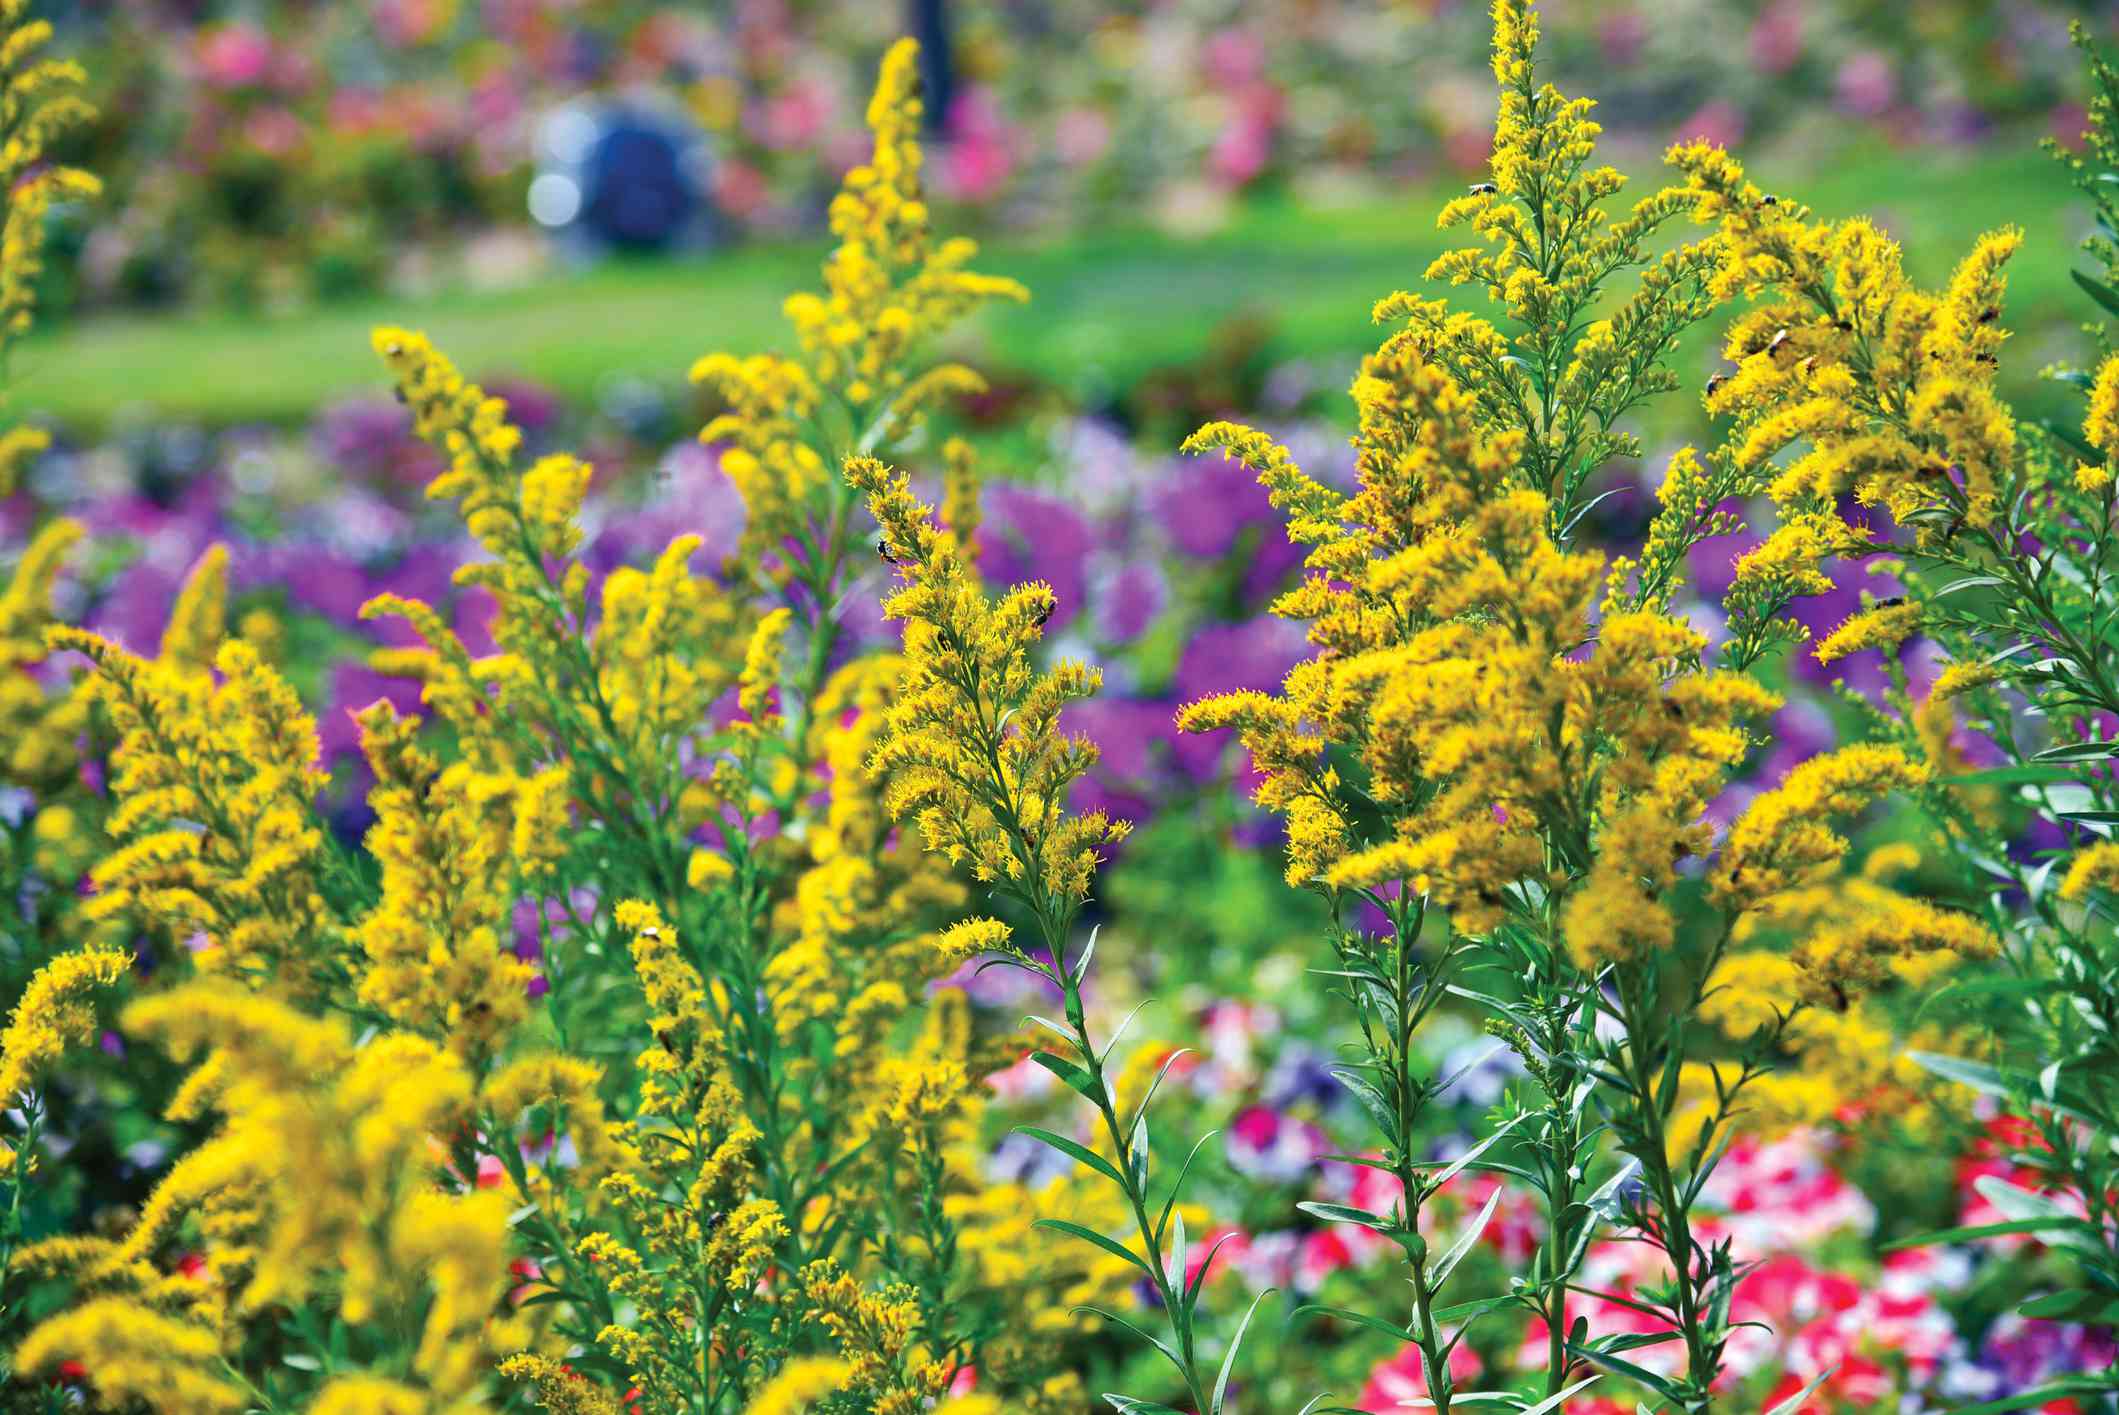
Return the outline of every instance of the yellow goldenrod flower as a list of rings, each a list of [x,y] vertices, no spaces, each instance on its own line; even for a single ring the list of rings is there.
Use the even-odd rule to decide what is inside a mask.
[[[2059,891],[2060,897],[2071,902],[2082,902],[2092,891],[2119,892],[2119,842],[2100,841],[2077,852],[2071,861]]]
[[[1126,827],[1098,812],[1068,815],[1066,793],[1097,759],[1093,743],[1060,733],[1057,719],[1066,704],[1094,694],[1101,680],[1094,669],[1066,661],[1040,674],[1029,657],[1053,608],[1052,591],[1040,582],[1016,587],[997,603],[986,596],[955,546],[909,489],[906,476],[870,459],[854,459],[845,467],[849,482],[863,492],[906,584],[886,601],[885,614],[905,622],[905,674],[898,702],[887,717],[888,734],[872,755],[869,770],[886,781],[884,801],[893,817],[912,813],[929,848],[971,868],[980,881],[1009,880],[1041,897],[1072,902],[1086,897],[1100,849],[1124,838]]]
[[[551,1415],[623,1415],[618,1403],[603,1389],[561,1363],[533,1353],[521,1353],[508,1358],[498,1367],[501,1374],[509,1379],[534,1387],[540,1406]]]
[[[1472,398],[1410,345],[1396,342],[1367,361],[1357,382],[1359,495],[1343,500],[1304,479],[1267,439],[1219,423],[1200,430],[1188,448],[1227,447],[1251,466],[1290,517],[1290,537],[1310,545],[1308,579],[1273,606],[1278,614],[1307,621],[1319,655],[1291,672],[1280,696],[1239,692],[1188,706],[1178,719],[1185,731],[1235,727],[1263,777],[1258,801],[1288,816],[1290,884],[1373,890],[1398,882],[1447,906],[1458,930],[1478,934],[1500,922],[1508,887],[1548,871],[1547,833],[1607,851],[1568,906],[1568,937],[1579,958],[1630,957],[1667,941],[1669,925],[1650,892],[1671,885],[1678,860],[1705,847],[1699,813],[1749,745],[1739,723],[1771,709],[1774,699],[1744,677],[1691,671],[1705,642],[1684,623],[1648,610],[1615,614],[1603,625],[1596,655],[1577,660],[1588,631],[1590,598],[1606,574],[1601,557],[1564,550],[1551,539],[1544,495],[1525,484],[1519,433],[1482,436]],[[1367,779],[1356,796],[1325,757],[1335,743],[1358,755]],[[1355,824],[1381,806],[1389,834],[1364,838]]]
[[[15,1368],[40,1375],[68,1360],[78,1362],[100,1396],[115,1406],[135,1401],[167,1415],[225,1415],[247,1408],[247,1394],[222,1373],[220,1340],[210,1329],[160,1313],[125,1298],[111,1297],[90,1301],[45,1321],[31,1332],[15,1353]]]
[[[173,603],[158,655],[160,661],[180,670],[203,674],[211,669],[222,642],[226,639],[228,547],[216,543],[205,552],[187,577]]]
[[[935,240],[922,190],[917,45],[907,38],[885,53],[866,116],[874,140],[870,159],[848,171],[828,210],[836,245],[823,268],[823,290],[790,296],[784,310],[802,348],[802,357],[706,355],[693,366],[692,379],[713,388],[727,409],[701,432],[702,441],[733,441],[721,461],[746,503],[745,550],[754,563],[774,557],[778,542],[801,527],[813,497],[831,487],[830,464],[848,452],[875,450],[882,437],[907,429],[928,405],[945,396],[983,390],[983,381],[969,369],[949,364],[917,373],[910,362],[916,346],[986,302],[1028,299],[1020,283],[968,270],[978,248],[967,238]],[[812,425],[826,412],[852,428],[826,434]]]
[[[1871,649],[1893,650],[1920,630],[1924,612],[1919,604],[1901,602],[1872,607],[1851,617],[1820,642],[1815,651],[1818,663],[1829,664],[1855,653]]]
[[[112,987],[129,971],[131,959],[116,949],[93,947],[52,959],[36,972],[13,1010],[4,1034],[0,1034],[0,1099],[10,1105],[71,1047],[93,1040],[96,1019],[93,1000],[98,991]]]
[[[801,1415],[826,1398],[843,1390],[853,1371],[848,1362],[829,1357],[798,1357],[790,1360],[754,1395],[746,1408],[746,1415]]]
[[[1730,446],[1740,464],[1759,473],[1763,487],[1789,512],[1815,512],[1842,490],[1918,525],[1924,542],[1941,541],[1955,524],[1987,525],[2016,446],[2015,422],[1992,389],[2006,330],[1997,322],[2006,285],[2005,264],[2021,245],[2021,233],[2009,228],[1983,236],[1939,296],[1917,291],[1905,277],[1899,248],[1867,220],[1816,223],[1799,203],[1766,199],[1725,152],[1697,142],[1673,148],[1667,160],[1686,175],[1694,219],[1719,228],[1718,294],[1764,296],[1732,329],[1727,355],[1740,366],[1713,400],[1718,410],[1736,413]],[[1765,475],[1773,458],[1802,441],[1810,449],[1777,475]]]
[[[1999,676],[1998,669],[1994,665],[1982,663],[1953,663],[1944,669],[1935,682],[1930,692],[1930,701],[1944,701],[1996,681]]]
[[[25,549],[0,596],[0,744],[0,779],[44,793],[67,779],[77,768],[79,739],[88,725],[87,699],[78,691],[50,697],[29,670],[48,656],[44,633],[53,620],[53,597],[60,572],[85,530],[78,521],[59,517],[45,524]]]
[[[1012,950],[1011,931],[1006,924],[992,918],[974,918],[961,921],[937,936],[934,944],[946,960],[953,964],[987,953]]]
[[[25,0],[9,0],[0,7],[0,189],[6,192],[6,216],[0,224],[0,360],[31,328],[43,269],[48,215],[55,204],[93,199],[101,193],[101,182],[88,171],[49,160],[50,149],[74,130],[92,122],[96,111],[75,93],[87,76],[76,62],[37,57],[54,33],[50,21],[24,19]],[[0,497],[12,493],[22,463],[49,444],[48,433],[18,426],[0,435]]]
[[[97,669],[85,691],[106,709],[121,735],[110,789],[116,805],[105,826],[121,847],[93,867],[95,894],[84,911],[93,920],[132,915],[178,946],[188,946],[200,968],[303,988],[319,987],[336,970],[342,934],[318,887],[323,835],[313,800],[322,782],[314,724],[287,683],[243,640],[225,640],[215,654],[218,680],[177,663],[143,661],[97,635],[62,626],[47,631],[51,646],[85,653]]]
[[[369,799],[377,817],[365,841],[381,868],[381,899],[358,927],[368,966],[358,985],[360,999],[396,1021],[465,1053],[482,1057],[494,1050],[527,1015],[530,968],[512,952],[513,893],[509,869],[518,839],[535,849],[542,831],[518,828],[550,800],[556,786],[525,794],[517,778],[485,776],[463,762],[445,768],[416,744],[417,718],[400,718],[385,699],[359,713],[363,751],[376,777]]]
[[[1757,797],[1729,832],[1714,879],[1716,898],[1739,912],[1802,880],[1812,869],[1839,861],[1848,849],[1846,840],[1831,829],[1825,818],[1859,812],[1890,790],[1915,788],[1928,780],[1928,772],[1897,747],[1859,743],[1799,764],[1780,786]]]

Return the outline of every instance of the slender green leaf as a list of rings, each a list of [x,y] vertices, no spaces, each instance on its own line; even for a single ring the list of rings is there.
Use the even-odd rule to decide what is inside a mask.
[[[2005,1412],[2041,1405],[2053,1400],[2076,1395],[2090,1395],[2109,1392],[2109,1387],[2088,1379],[2063,1379],[2032,1389],[2021,1391],[1984,1403],[1959,1408],[1952,1415],[2000,1415]]]
[[[1518,1415],[1545,1415],[1549,1412],[1558,1409],[1571,1397],[1597,1380],[1602,1378],[1600,1374],[1593,1374],[1543,1400],[1518,1412]]]
[[[1154,1269],[1143,1257],[1116,1241],[1098,1232],[1067,1220],[1040,1217],[1033,1226],[1047,1228],[1079,1238],[1139,1268],[1152,1278],[1156,1276]]]
[[[1835,1363],[1813,1377],[1804,1387],[1791,1397],[1777,1403],[1766,1411],[1764,1415],[1797,1415],[1806,1400],[1839,1366]]]
[[[1887,1253],[1944,1243],[1953,1243],[1994,1236],[2051,1232],[2069,1225],[2095,1233],[2089,1224],[2079,1219],[2030,1218],[1938,1230],[1884,1244],[1877,1251]]]
[[[1164,1355],[1183,1377],[1187,1373],[1183,1359],[1177,1350],[1166,1341],[1149,1332],[1126,1318],[1102,1308],[1084,1304],[1071,1309],[1075,1313],[1087,1312],[1123,1329],[1152,1346]]]
[[[1123,1186],[1124,1180],[1115,1166],[1086,1147],[1072,1140],[1035,1126],[1017,1125],[1015,1131],[1040,1141]]]
[[[2119,293],[2103,282],[2078,270],[2071,270],[2070,274],[2076,284],[2109,314],[2119,315]]]
[[[1273,1289],[1268,1289],[1257,1294],[1232,1336],[1220,1367],[1212,1396],[1211,1407],[1212,1415],[1219,1415],[1224,1406],[1226,1390],[1237,1355],[1246,1330],[1259,1305]]]
[[[1466,1255],[1490,1221],[1506,1191],[1505,1187],[1497,1185],[1480,1211],[1468,1224],[1436,1264],[1431,1281],[1431,1290],[1439,1290],[1453,1269]]]
[[[1355,1224],[1381,1232],[1391,1232],[1398,1226],[1391,1218],[1354,1207],[1318,1201],[1300,1201],[1296,1206],[1299,1210],[1330,1222]]]
[[[1588,1345],[1569,1341],[1564,1348],[1570,1353],[1648,1388],[1666,1400],[1675,1403],[1681,1398],[1676,1386],[1666,1378],[1636,1364],[1622,1359]]]
[[[1298,1319],[1313,1316],[1324,1316],[1362,1326],[1393,1337],[1401,1342],[1410,1342],[1413,1338],[1409,1331],[1377,1316],[1349,1309],[1322,1304],[1312,1303],[1298,1307],[1292,1316]]]
[[[1032,1054],[1032,1060],[1056,1076],[1069,1087],[1093,1102],[1102,1102],[1101,1088],[1094,1076],[1082,1066],[1046,1051],[1037,1051]]]
[[[2066,743],[2038,752],[2030,760],[2037,762],[2085,762],[2102,760],[2119,757],[2119,740]]]

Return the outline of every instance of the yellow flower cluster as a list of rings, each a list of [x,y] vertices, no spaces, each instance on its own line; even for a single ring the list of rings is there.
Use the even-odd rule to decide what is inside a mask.
[[[504,1377],[534,1387],[540,1407],[551,1415],[624,1415],[617,1401],[608,1393],[562,1363],[539,1355],[523,1353],[508,1358],[499,1368]]]
[[[1872,606],[1851,617],[1823,640],[1815,650],[1818,663],[1829,664],[1854,653],[1872,649],[1894,650],[1906,640],[1919,632],[1923,617],[1922,606],[1902,601]]]
[[[401,718],[385,699],[359,713],[363,751],[377,780],[368,797],[377,817],[365,841],[381,870],[381,898],[357,929],[368,963],[359,988],[359,999],[399,1024],[481,1061],[526,1017],[530,968],[511,951],[515,879],[549,870],[565,839],[566,773],[556,767],[530,779],[482,774],[466,762],[443,766],[416,743],[419,718]]]
[[[1696,142],[1672,149],[1668,160],[1686,174],[1695,219],[1718,226],[1721,242],[1715,289],[1722,297],[1751,296],[1759,302],[1732,325],[1725,352],[1736,372],[1717,382],[1707,401],[1711,411],[1735,416],[1729,451],[1735,463],[1789,512],[1828,512],[1832,498],[1850,489],[1863,504],[1883,506],[1932,543],[1991,520],[2017,444],[2014,420],[1993,389],[1999,353],[2008,335],[1998,322],[2006,283],[2003,267],[2022,242],[2013,228],[1984,235],[1939,295],[1916,290],[1904,274],[1899,246],[1865,219],[1820,223],[1801,204],[1771,197],[1746,180],[1740,163],[1718,148]],[[1783,468],[1773,460],[1798,442],[1808,449]]]
[[[4,1034],[0,1034],[0,1102],[12,1108],[25,1090],[31,1089],[41,1074],[60,1059],[68,1047],[84,1044],[93,1038],[95,1026],[94,995],[115,985],[129,970],[131,958],[116,949],[94,947],[56,957],[39,969],[13,1008]]]
[[[804,1297],[839,1350],[838,1389],[861,1396],[879,1415],[913,1415],[930,1407],[946,1389],[954,1371],[950,1363],[925,1350],[917,1338],[922,1309],[913,1290],[903,1286],[870,1292],[829,1262],[819,1262],[802,1273]]]
[[[1470,397],[1474,424],[1487,434],[1513,428],[1523,436],[1519,456],[1527,486],[1547,495],[1558,532],[1588,476],[1613,456],[1638,456],[1638,440],[1617,428],[1624,415],[1644,399],[1676,387],[1664,361],[1677,334],[1713,309],[1705,280],[1718,261],[1711,241],[1653,252],[1654,234],[1690,205],[1681,187],[1653,193],[1616,221],[1605,205],[1627,182],[1616,169],[1592,164],[1600,126],[1591,119],[1592,99],[1570,99],[1535,78],[1538,15],[1526,0],[1494,0],[1492,66],[1501,91],[1488,180],[1444,207],[1437,222],[1444,229],[1468,224],[1486,244],[1443,253],[1426,269],[1426,279],[1483,285],[1517,328],[1511,336],[1477,316],[1399,291],[1376,305],[1376,320],[1406,322],[1392,344],[1408,343],[1447,372]],[[1611,276],[1628,267],[1641,267],[1637,288],[1615,306],[1600,308]]]
[[[874,142],[870,160],[849,170],[828,215],[838,244],[823,267],[824,290],[790,296],[785,311],[803,350],[803,357],[708,355],[693,365],[692,379],[713,388],[728,410],[702,430],[702,441],[733,441],[721,460],[749,509],[745,547],[756,556],[799,528],[814,493],[830,488],[829,460],[818,443],[840,454],[872,450],[942,397],[983,389],[983,380],[962,365],[944,364],[914,375],[908,364],[915,346],[989,301],[1028,299],[1020,283],[968,270],[978,248],[969,238],[935,240],[920,183],[922,155],[917,137],[923,108],[918,92],[918,45],[906,38],[886,52],[866,115]]]
[[[681,788],[680,744],[696,734],[710,706],[732,683],[745,623],[736,602],[689,568],[700,537],[677,536],[648,571],[622,566],[606,576],[595,612],[588,603],[589,568],[572,557],[581,539],[577,521],[590,479],[589,467],[568,456],[548,456],[518,475],[512,467],[521,432],[507,420],[505,404],[469,382],[421,336],[401,329],[381,329],[374,340],[415,414],[417,428],[449,461],[426,494],[457,501],[467,526],[492,558],[459,569],[458,584],[484,586],[495,598],[497,655],[475,660],[433,607],[386,594],[363,606],[364,617],[400,616],[418,633],[426,648],[378,651],[377,667],[421,680],[424,700],[456,733],[479,772],[524,777],[510,789],[534,800],[544,828],[557,828],[573,802],[628,829],[645,848],[656,885],[673,890],[684,878],[681,861],[664,855],[661,823],[674,816]],[[565,781],[533,768],[564,745],[574,759]],[[526,840],[532,852],[558,847]]]
[[[1730,831],[1711,881],[1717,901],[1733,913],[1743,913],[1843,860],[1849,843],[1827,824],[1830,817],[1854,814],[1893,790],[1913,790],[1926,782],[1929,772],[1894,745],[1858,744],[1807,760],[1794,768],[1780,786],[1757,797]]]
[[[1963,960],[1994,957],[1999,944],[1990,931],[1971,917],[1897,892],[1879,878],[1901,863],[1896,846],[1873,853],[1859,878],[1825,880],[1784,891],[1738,921],[1732,939],[1742,947],[1721,960],[1706,983],[1698,1016],[1738,1042],[1768,1034],[1786,1058],[1777,1070],[1749,1079],[1743,1092],[1746,1127],[1769,1132],[1830,1120],[1851,1104],[1881,1105],[1889,1093],[1913,1099],[1923,1074],[1904,1054],[1904,1041],[1869,996],[1896,983],[1920,987]],[[1686,1069],[1672,1141],[1688,1145],[1713,1118],[1716,1077],[1731,1081],[1734,1068],[1691,1062]],[[1772,946],[1777,939],[1791,942],[1785,950]]]
[[[148,661],[95,634],[61,625],[47,631],[50,647],[85,653],[97,670],[80,691],[105,710],[122,737],[113,755],[112,809],[105,828],[121,844],[90,871],[96,893],[83,912],[90,921],[132,917],[173,944],[190,950],[198,967],[303,992],[322,990],[342,971],[343,933],[322,892],[322,835],[313,800],[322,783],[314,724],[287,683],[242,639],[219,641],[223,559],[210,553],[178,599],[162,657]]]
[[[2061,899],[2078,903],[2087,899],[2093,890],[2119,894],[2119,842],[2098,841],[2078,851],[2070,862],[2059,891]]]
[[[1445,905],[1461,932],[1482,933],[1502,920],[1509,885],[1588,875],[1568,928],[1584,957],[1625,957],[1668,935],[1669,921],[1652,896],[1673,881],[1676,862],[1706,845],[1699,812],[1749,746],[1741,721],[1772,709],[1775,700],[1747,678],[1698,671],[1702,638],[1679,621],[1644,609],[1605,620],[1594,654],[1583,658],[1591,597],[1605,575],[1601,556],[1563,550],[1549,535],[1545,495],[1526,484],[1515,433],[1481,436],[1468,398],[1449,375],[1400,342],[1367,360],[1357,381],[1359,494],[1345,499],[1302,476],[1264,436],[1220,423],[1201,430],[1188,448],[1226,447],[1254,468],[1290,520],[1290,537],[1310,545],[1307,580],[1275,605],[1275,613],[1308,621],[1319,654],[1291,671],[1281,695],[1231,694],[1189,706],[1179,716],[1186,731],[1235,727],[1264,777],[1258,800],[1288,816],[1290,884],[1374,890],[1398,880]],[[1326,749],[1344,746],[1361,776],[1348,781]],[[1366,824],[1380,810],[1387,832]]]
[[[85,533],[79,522],[57,518],[43,527],[26,548],[0,597],[0,740],[6,744],[0,762],[0,780],[46,794],[61,786],[77,766],[77,742],[87,723],[87,703],[73,692],[50,697],[31,671],[48,656],[43,633],[53,621],[53,591],[67,556]]]
[[[1122,839],[1128,828],[1098,812],[1068,815],[1066,793],[1097,760],[1094,744],[1058,730],[1062,708],[1097,691],[1100,674],[1071,660],[1040,673],[1031,655],[1054,608],[1052,590],[1041,582],[1016,586],[996,602],[987,596],[956,544],[911,492],[905,475],[869,458],[848,461],[846,479],[864,493],[904,585],[885,602],[886,615],[904,622],[905,667],[898,699],[886,716],[886,734],[870,759],[870,770],[887,781],[883,800],[893,818],[913,814],[929,849],[968,866],[982,882],[1009,881],[1035,899],[1073,904],[1086,897],[1101,849]]]
[[[72,92],[86,77],[78,63],[37,57],[53,36],[49,21],[24,19],[28,0],[0,0],[0,190],[6,191],[6,215],[0,223],[0,362],[31,328],[43,263],[48,213],[55,204],[92,199],[101,193],[101,183],[91,172],[49,160],[49,150],[61,137],[93,120],[94,110]],[[19,425],[0,434],[0,497],[11,493],[23,464],[50,444],[47,432]]]
[[[458,1119],[470,1102],[469,1076],[453,1057],[425,1040],[395,1032],[356,1046],[341,1023],[305,1016],[274,1000],[208,981],[140,1000],[124,1013],[128,1032],[165,1043],[179,1058],[210,1054],[211,1083],[190,1100],[222,1112],[220,1131],[170,1170],[121,1245],[100,1257],[101,1279],[122,1290],[47,1319],[24,1343],[19,1362],[32,1372],[75,1359],[108,1398],[145,1397],[158,1409],[219,1412],[243,1409],[249,1398],[221,1360],[222,1327],[235,1315],[328,1292],[341,1319],[349,1324],[392,1323],[417,1312],[408,1366],[388,1382],[403,1397],[387,1407],[423,1412],[448,1408],[477,1390],[493,1348],[521,1343],[521,1324],[495,1314],[507,1282],[508,1201],[496,1191],[451,1194],[433,1186],[432,1138]],[[177,1284],[140,1285],[144,1264],[189,1223],[205,1241],[206,1274]],[[313,1408],[358,1410],[383,1378],[362,1376],[327,1385]]]

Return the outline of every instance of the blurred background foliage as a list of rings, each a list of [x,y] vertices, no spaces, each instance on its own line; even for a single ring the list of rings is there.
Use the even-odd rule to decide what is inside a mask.
[[[859,153],[864,76],[889,38],[907,29],[930,40],[935,196],[955,226],[985,227],[1038,300],[982,325],[991,364],[1083,405],[1173,398],[1170,366],[1222,358],[1219,376],[1358,349],[1368,302],[1412,277],[1440,244],[1425,213],[1484,161],[1491,118],[1483,7],[1468,0],[839,0],[727,0],[707,5],[615,0],[46,0],[63,48],[87,63],[101,117],[69,153],[111,184],[99,213],[61,213],[45,308],[85,315],[21,368],[21,397],[66,423],[101,429],[131,405],[208,422],[290,421],[368,379],[349,334],[410,303],[477,368],[522,373],[575,399],[607,397],[631,379],[669,380],[704,343],[756,348],[772,336],[778,291],[809,259],[784,243],[819,229],[825,197]],[[1563,90],[1597,94],[1613,160],[1638,173],[1673,139],[1704,135],[1738,147],[1828,215],[1873,208],[1910,247],[1915,268],[1939,271],[1955,229],[2008,216],[2033,232],[2018,299],[2032,329],[2054,314],[2073,233],[2064,186],[2036,178],[2035,138],[2079,132],[2083,83],[2066,41],[2071,17],[2110,27],[2100,6],[1961,0],[1894,6],[1858,0],[1593,0],[1552,6],[1544,61]],[[580,148],[615,125],[642,128],[668,148],[691,206],[626,232],[629,259],[612,262],[608,209],[599,241],[585,164],[643,191],[655,157]]]

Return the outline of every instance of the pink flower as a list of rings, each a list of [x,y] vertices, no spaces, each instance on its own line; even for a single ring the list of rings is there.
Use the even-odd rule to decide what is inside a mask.
[[[1203,53],[1204,68],[1210,81],[1220,87],[1234,89],[1255,83],[1263,77],[1268,49],[1258,37],[1245,30],[1230,29],[1217,32],[1206,41]]]
[[[797,82],[765,101],[755,125],[759,139],[766,147],[781,151],[794,151],[809,147],[826,120],[828,104],[824,94],[815,84]]]
[[[1018,1101],[1049,1093],[1056,1081],[1052,1074],[1033,1060],[1027,1051],[1016,1063],[987,1077],[987,1083],[997,1098],[1005,1102]]]
[[[1872,119],[1883,115],[1896,99],[1896,80],[1888,59],[1876,50],[1856,52],[1841,63],[1835,79],[1836,98],[1841,108],[1854,116]]]
[[[754,165],[731,158],[717,163],[713,169],[712,181],[715,203],[720,210],[739,219],[747,219],[759,211],[766,203],[769,194],[765,178]]]
[[[249,144],[260,152],[277,157],[285,157],[303,146],[305,132],[301,120],[286,108],[273,105],[254,110],[244,125],[244,135]]]
[[[940,170],[947,191],[961,200],[977,203],[992,201],[1005,185],[1014,168],[1007,125],[991,92],[979,86],[963,90],[952,103],[947,130],[951,138]]]
[[[1054,149],[1060,161],[1069,166],[1084,166],[1094,163],[1108,150],[1112,136],[1109,122],[1101,112],[1093,108],[1079,107],[1064,111],[1056,121],[1054,132]]]
[[[258,27],[243,22],[212,27],[200,36],[195,55],[195,69],[200,80],[210,86],[227,89],[257,86],[263,83],[271,69],[274,51],[269,36]]]
[[[1773,0],[1761,12],[1749,32],[1749,42],[1753,66],[1761,73],[1775,75],[1787,72],[1801,57],[1803,46],[1801,5],[1795,0]]]
[[[1230,1124],[1227,1137],[1227,1152],[1230,1165],[1245,1176],[1288,1183],[1308,1173],[1322,1156],[1332,1151],[1330,1141],[1316,1125],[1281,1114],[1269,1107],[1258,1105],[1242,1110]]]

